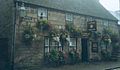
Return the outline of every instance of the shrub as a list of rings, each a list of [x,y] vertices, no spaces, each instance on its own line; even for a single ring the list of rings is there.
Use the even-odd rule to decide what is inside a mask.
[[[22,34],[22,42],[26,44],[24,45],[31,45],[33,39],[33,35],[34,35],[31,27],[29,26],[31,25],[27,26],[24,30]]]

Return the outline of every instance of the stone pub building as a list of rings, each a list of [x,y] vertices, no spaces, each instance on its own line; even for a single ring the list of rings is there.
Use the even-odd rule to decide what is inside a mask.
[[[5,4],[3,0],[3,4],[7,11],[7,7],[5,7],[5,5],[9,5],[8,12],[4,12],[0,13],[0,15],[4,14],[9,15],[11,12],[11,15],[7,18],[0,16],[0,18],[4,18],[6,20],[1,20],[0,23],[0,30],[1,28],[0,34],[0,48],[2,48],[1,46],[7,46],[6,49],[10,50],[8,55],[10,55],[9,59],[12,59],[9,61],[15,70],[23,70],[20,68],[31,68],[35,66],[39,66],[43,65],[45,57],[47,54],[54,50],[59,51],[63,51],[61,52],[67,53],[73,50],[74,50],[79,53],[79,57],[81,62],[87,61],[102,60],[101,52],[102,50],[111,51],[112,49],[110,44],[106,45],[102,40],[105,30],[110,30],[115,33],[113,34],[118,34],[118,29],[117,24],[118,20],[109,13],[99,2],[99,0],[48,0],[17,0],[11,1],[7,3],[7,0]],[[62,39],[59,36],[64,35],[67,42],[65,42],[61,43]],[[106,35],[104,39],[110,39],[110,36]]]

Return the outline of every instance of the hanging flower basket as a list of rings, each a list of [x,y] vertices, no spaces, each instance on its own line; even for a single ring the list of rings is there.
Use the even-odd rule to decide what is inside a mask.
[[[49,35],[48,35],[50,39],[52,39],[59,42],[59,36],[57,31],[53,30],[52,29],[49,33]]]
[[[51,27],[49,23],[47,22],[49,21],[44,20],[40,20],[42,21],[38,21],[36,24],[36,27],[41,31],[49,31]]]
[[[111,40],[109,35],[108,34],[104,34],[106,35],[103,35],[103,41],[107,44],[111,43]]]
[[[25,45],[30,45],[32,42],[33,38],[33,34],[32,30],[28,28],[29,29],[25,29],[22,34],[22,40],[24,44],[25,42]]]
[[[65,27],[68,32],[69,32],[70,36],[75,37],[80,37],[81,35],[81,30],[80,29],[75,27],[74,25],[70,24],[66,24]]]

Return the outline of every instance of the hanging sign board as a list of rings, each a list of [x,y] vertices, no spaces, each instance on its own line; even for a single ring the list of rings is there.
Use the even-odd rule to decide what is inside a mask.
[[[96,31],[97,29],[96,21],[89,21],[87,24],[87,30],[90,31]]]

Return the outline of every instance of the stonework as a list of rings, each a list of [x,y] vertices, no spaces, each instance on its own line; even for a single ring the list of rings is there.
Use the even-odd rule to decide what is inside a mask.
[[[24,43],[21,43],[21,33],[23,32],[24,28],[24,24],[29,23],[33,26],[35,26],[35,25],[37,21],[38,18],[38,21],[40,17],[37,16],[37,13],[32,13],[28,12],[27,15],[28,19],[30,16],[31,20],[27,19],[27,18],[25,19],[21,22],[19,22],[19,18],[20,19],[19,17],[17,24],[16,25],[16,39],[15,54],[15,67],[16,69],[20,67],[25,67],[23,66],[27,67],[32,66],[37,66],[41,65],[43,59],[44,51],[44,39],[42,38],[41,37],[42,41],[40,42],[32,42],[34,43],[30,46],[26,46],[22,44]],[[44,20],[48,19],[48,22],[54,26],[54,25],[59,26],[64,26],[66,24],[65,21],[65,13],[63,12],[52,10],[48,10],[48,17]],[[87,18],[83,16],[78,15],[74,15],[74,23],[75,27],[77,27],[81,29],[81,31],[85,31],[86,29],[87,21],[91,20],[91,18],[89,17]],[[91,48],[92,48],[91,46],[91,42],[89,42],[89,49],[88,47],[89,59],[91,59],[98,58],[100,61],[101,57],[100,59],[100,55],[99,53],[101,52],[97,53],[92,53]],[[95,19],[97,23],[97,31],[99,31],[101,33],[103,29],[103,22],[102,24],[103,20],[101,19]],[[82,52],[82,51],[81,47],[82,49],[81,42],[81,38],[78,38],[77,43],[77,51],[80,52],[80,57]],[[113,30],[115,31],[116,28],[114,24],[112,27],[114,28]],[[67,50],[69,48],[63,48]],[[30,7],[29,9],[31,9]]]
[[[39,17],[37,16],[37,12],[35,13],[29,13],[31,12],[27,13],[27,17],[23,18],[23,20],[19,20],[21,19],[19,15],[16,16],[19,16],[17,20],[16,21],[16,33],[15,44],[14,59],[14,66],[15,70],[19,70],[20,68],[27,67],[39,66],[43,65],[40,63],[44,63],[41,61],[43,61],[44,47],[44,38],[45,37],[41,36],[41,40],[38,42],[39,41],[34,41],[33,40],[32,45],[28,45],[26,46],[22,41],[22,34],[25,29],[25,25],[28,24],[29,24],[33,27],[36,26],[37,20]],[[31,9],[30,7],[29,9]]]
[[[51,10],[49,11],[48,12],[48,21],[52,24],[61,25],[65,25],[65,14],[63,14],[63,13]]]
[[[25,28],[25,24],[29,23],[32,27],[36,26],[37,21],[42,19],[38,16],[38,7],[35,8],[31,7],[27,7],[27,16],[23,19],[20,18],[19,14],[19,10],[16,11],[16,18],[15,35],[15,41],[14,58],[14,66],[16,70],[18,70],[23,67],[33,67],[38,66],[38,67],[43,65],[43,63],[42,65],[45,52],[44,54],[44,36],[43,34],[39,34],[41,35],[40,41],[34,41],[33,40],[32,45],[27,46],[22,43],[22,35],[23,31]],[[0,38],[5,37],[5,38],[9,38],[10,42],[10,46],[12,43],[12,35],[14,35],[13,28],[13,8],[12,0],[6,1],[1,0],[2,4],[0,4],[4,6],[4,8],[1,8],[3,11],[0,10],[0,18],[3,20],[0,20],[0,24],[3,26],[0,26]],[[64,30],[65,27],[63,26],[67,23],[66,22],[65,18],[66,12],[50,9],[48,9],[47,14],[48,14],[47,17],[43,18],[43,20],[48,20],[49,23],[54,27],[59,28],[60,25]],[[98,18],[94,18],[95,21],[96,19],[97,25],[97,31],[101,33],[102,33],[104,27],[105,28],[111,28],[113,32],[118,33],[118,28],[117,30],[116,22],[112,21],[105,20]],[[73,21],[76,28],[80,28],[82,32],[83,31],[86,31],[87,25],[87,21],[91,21],[91,19],[92,17],[80,15],[75,14],[75,16],[73,13]],[[89,45],[88,50],[89,58],[90,60],[96,58],[101,59],[100,54],[101,56],[100,52],[101,54],[100,46],[98,53],[93,53],[91,50],[91,40],[88,45]],[[77,41],[77,51],[80,52],[80,59],[82,54],[82,51],[81,38],[78,38]],[[108,22],[108,26],[105,27],[103,23],[104,23],[104,21]],[[68,51],[68,47],[64,49]],[[6,16],[2,16],[3,13]],[[30,12],[33,11],[34,9],[34,12]],[[10,6],[10,8],[7,7]],[[2,7],[1,5],[0,7]],[[7,17],[7,21],[6,19]]]

